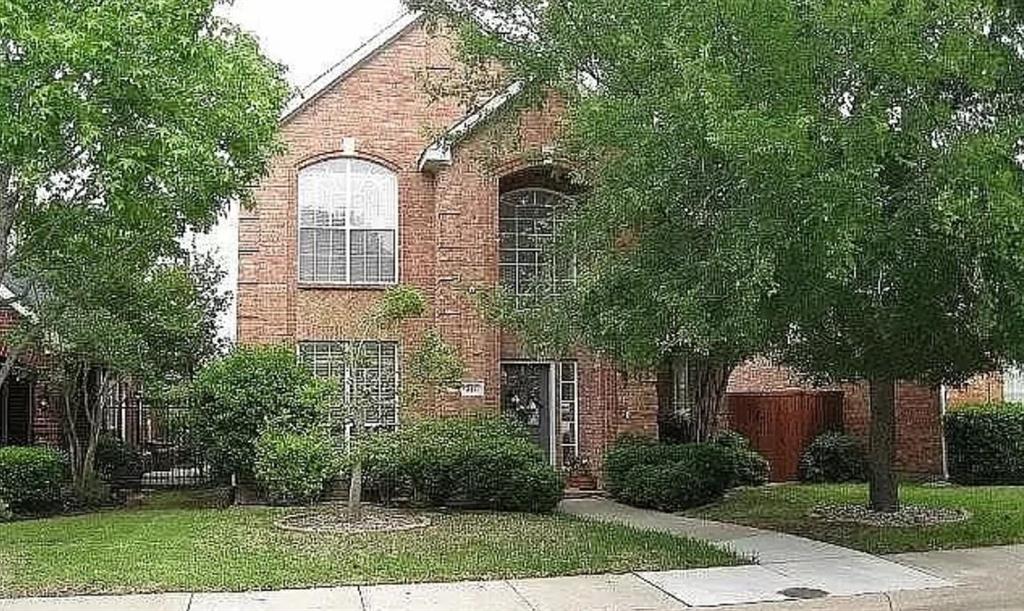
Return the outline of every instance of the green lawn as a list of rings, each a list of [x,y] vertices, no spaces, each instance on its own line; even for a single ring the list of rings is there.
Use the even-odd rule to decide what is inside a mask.
[[[476,512],[449,512],[437,514],[431,527],[411,532],[318,536],[283,532],[272,527],[273,521],[289,510],[264,508],[197,509],[188,497],[161,497],[147,507],[77,516],[0,524],[0,597],[62,594],[267,589],[332,585],[503,578],[685,568],[738,564],[740,560],[707,545],[678,537],[591,522],[562,515],[541,516]]]
[[[791,533],[875,553],[889,553],[1024,543],[1024,487],[936,487],[908,485],[901,486],[901,498],[904,503],[912,504],[964,508],[972,513],[972,518],[966,522],[917,528],[882,528],[850,524],[828,523],[808,517],[808,512],[820,504],[867,503],[867,490],[865,485],[785,485],[735,491],[719,504],[689,512],[693,515]]]

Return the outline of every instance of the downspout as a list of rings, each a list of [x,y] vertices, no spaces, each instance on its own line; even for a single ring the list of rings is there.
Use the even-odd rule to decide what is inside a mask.
[[[947,408],[947,396],[948,388],[944,383],[939,386],[939,397],[940,417],[939,426],[941,450],[941,468],[943,481],[949,481],[948,458],[948,452],[944,427]]]

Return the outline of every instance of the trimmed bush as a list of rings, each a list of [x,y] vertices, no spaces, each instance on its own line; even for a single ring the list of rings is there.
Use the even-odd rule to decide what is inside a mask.
[[[9,505],[9,510],[15,513],[39,513],[51,511],[60,507],[62,499],[61,488],[65,481],[66,469],[64,457],[54,449],[39,447],[0,447],[0,497]]]
[[[766,458],[752,448],[749,440],[739,433],[732,431],[723,431],[716,440],[717,444],[730,450],[733,454],[733,479],[728,487],[749,486],[761,486],[768,482],[770,471],[770,464]]]
[[[664,511],[675,511],[707,504],[721,497],[737,479],[736,465],[737,451],[723,444],[660,444],[653,440],[625,436],[606,454],[604,463],[607,491],[617,500],[640,507],[648,507]]]
[[[96,449],[95,459],[97,472],[107,482],[118,484],[135,483],[140,479],[144,471],[143,455],[136,449],[130,446],[114,433],[110,432],[105,432],[100,435]]]
[[[336,450],[329,436],[324,433],[297,433],[270,429],[263,433],[257,441],[255,451],[254,474],[257,482],[266,493],[272,503],[282,505],[305,505],[313,503],[321,497],[327,483],[337,475],[340,463]]]
[[[1024,485],[1024,404],[1003,403],[966,406],[948,412],[945,418],[945,433],[947,446],[949,475],[955,483],[967,485]]]
[[[838,432],[827,432],[817,437],[803,454],[800,463],[800,476],[803,481],[812,482],[860,482],[866,479],[867,465],[864,447],[858,439]]]
[[[222,476],[233,472],[244,476],[252,473],[255,445],[262,432],[268,428],[298,432],[311,431],[322,425],[336,396],[337,385],[315,378],[307,368],[298,363],[294,350],[285,346],[238,347],[229,355],[209,365],[198,374],[190,389],[190,398],[195,404],[190,423],[192,439],[205,454],[209,462]]]
[[[513,511],[546,512],[553,510],[561,498],[564,485],[559,475],[547,462],[542,452],[518,425],[501,418],[471,417],[420,420],[395,432],[377,434],[367,439],[360,448],[365,485],[386,500],[394,495],[409,494],[415,499],[435,506],[454,505],[474,508]]]

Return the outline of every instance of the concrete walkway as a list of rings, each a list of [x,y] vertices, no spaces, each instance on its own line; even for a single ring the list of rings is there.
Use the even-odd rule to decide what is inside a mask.
[[[850,549],[791,535],[634,508],[603,499],[564,500],[560,508],[566,513],[592,519],[629,525],[703,540],[751,559],[757,564],[747,566],[637,574],[642,578],[677,599],[691,606],[706,606],[787,601],[804,598],[820,598],[828,596],[853,596],[876,593],[923,590],[953,586],[953,582],[909,566]]]

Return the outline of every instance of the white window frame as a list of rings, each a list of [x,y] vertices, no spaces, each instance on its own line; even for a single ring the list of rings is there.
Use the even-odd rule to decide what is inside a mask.
[[[518,215],[513,219],[504,218],[501,214],[501,207],[505,198],[528,192],[534,194],[541,193],[550,195],[559,200],[565,205],[571,204],[572,198],[561,192],[547,188],[529,186],[500,193],[499,198],[499,211],[498,215],[499,229],[499,286],[507,290],[504,284],[502,271],[506,268],[514,268],[516,277],[512,295],[518,307],[527,306],[526,301],[534,295],[528,291],[521,291],[519,280],[519,268],[532,265],[540,272],[545,271],[541,263],[527,264],[519,261],[520,254],[526,252],[535,252],[538,258],[552,245],[534,247],[529,249],[519,247],[518,242],[521,234],[518,229],[518,222],[524,219]],[[501,224],[502,220],[514,220],[517,224],[515,234],[517,243],[515,247],[510,249],[502,247],[500,240],[507,232],[501,231]],[[569,266],[571,276],[564,280],[575,284],[578,277],[577,262],[574,256]],[[551,242],[557,241],[559,221],[556,214],[551,217]],[[506,252],[516,252],[516,263],[504,263],[501,255]],[[552,276],[556,274],[558,266],[556,261],[552,266]],[[557,285],[560,281],[557,277],[551,277],[552,282]]]
[[[302,353],[303,347],[319,344],[327,344],[345,348],[352,345],[361,343],[379,345],[390,345],[394,347],[394,422],[369,421],[368,414],[364,414],[364,426],[368,429],[385,429],[398,428],[400,421],[400,394],[401,382],[400,369],[401,355],[399,342],[383,340],[305,340],[296,343],[296,356],[300,363],[307,366]],[[343,382],[343,390],[347,401],[352,389],[352,374],[346,370]],[[316,377],[325,378],[316,374],[315,363],[310,369]],[[329,375],[326,379],[337,379]],[[379,363],[377,370],[381,370]]]
[[[362,287],[388,287],[397,285],[400,281],[400,226],[399,183],[397,173],[380,163],[357,157],[332,157],[302,166],[297,170],[295,186],[297,219],[296,248],[296,270],[299,286]],[[302,217],[303,205],[300,192],[300,185],[302,174],[323,164],[337,163],[346,162],[345,215],[345,222],[343,227],[304,225]],[[394,225],[390,227],[377,226],[367,227],[354,227],[352,221],[353,214],[352,171],[354,166],[360,164],[372,166],[386,171],[392,180],[394,196],[391,204],[393,212]],[[304,230],[323,230],[325,229],[345,235],[345,280],[302,279],[302,234]],[[369,281],[365,280],[352,281],[352,233],[369,231],[389,231],[394,233],[394,250],[392,280]],[[318,258],[314,243],[314,277]]]

